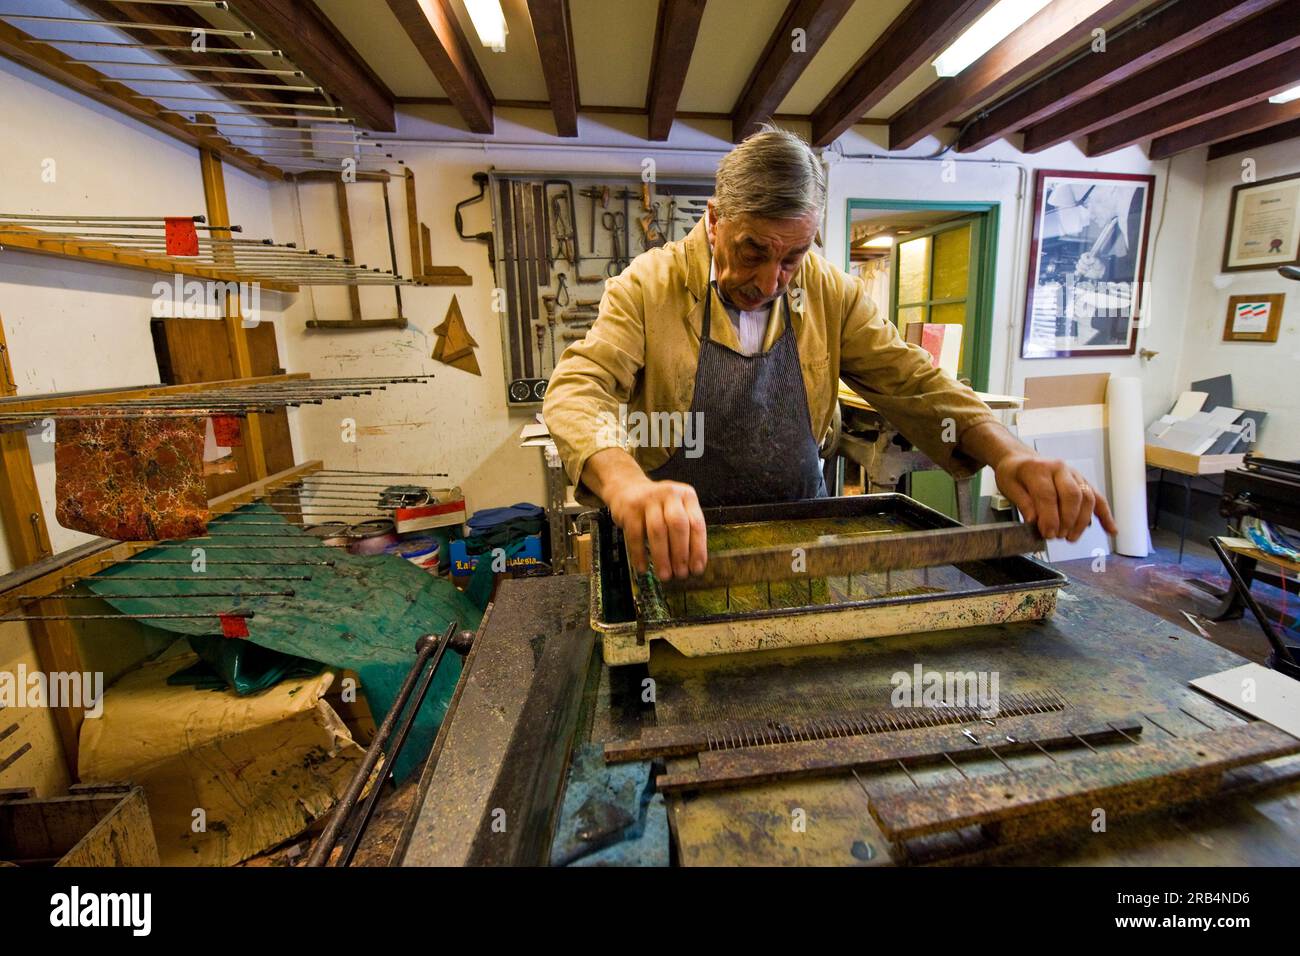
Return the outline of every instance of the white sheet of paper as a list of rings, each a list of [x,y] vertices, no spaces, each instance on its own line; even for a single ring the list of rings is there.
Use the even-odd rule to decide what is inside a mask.
[[[1253,662],[1222,672],[1192,680],[1190,685],[1235,708],[1267,722],[1295,736],[1300,738],[1300,683],[1278,672]]]
[[[530,439],[549,435],[549,428],[543,423],[537,423],[535,424],[528,424],[524,426],[520,434],[521,439]]]
[[[1184,391],[1179,397],[1169,415],[1176,419],[1181,419],[1201,410],[1208,395],[1206,392]]]

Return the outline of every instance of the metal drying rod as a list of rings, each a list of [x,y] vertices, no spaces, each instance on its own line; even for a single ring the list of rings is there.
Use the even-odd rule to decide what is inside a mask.
[[[198,18],[192,24],[143,22],[0,11],[0,19],[11,23],[24,44],[51,48],[71,64],[100,72],[114,83],[128,88],[133,99],[152,101],[160,111],[180,116],[187,125],[281,171],[290,173],[332,168],[303,159],[278,157],[252,144],[236,142],[245,130],[266,133],[351,134],[356,141],[369,136],[308,72],[263,38],[226,0],[122,0],[126,3],[185,8]],[[192,35],[200,29],[206,39],[221,38],[222,45],[186,46],[180,38],[169,44],[167,34]],[[389,164],[402,168],[405,164],[389,155],[372,166],[358,167],[369,171],[390,173]],[[209,95],[178,97],[148,90],[178,86]],[[240,101],[227,98],[227,90],[259,90],[267,95]],[[105,38],[104,27],[126,34],[123,40]],[[117,67],[130,73],[119,77],[103,71]],[[298,120],[320,125],[307,127],[283,125]],[[178,53],[187,54],[183,63],[167,58]],[[194,103],[193,107],[175,108],[178,103]]]

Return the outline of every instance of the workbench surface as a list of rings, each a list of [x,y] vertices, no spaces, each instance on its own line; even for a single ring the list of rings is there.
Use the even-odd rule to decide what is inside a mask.
[[[591,786],[568,771],[570,759],[588,773],[592,746],[638,736],[641,726],[762,717],[787,718],[844,710],[889,708],[892,676],[920,665],[927,672],[997,672],[1001,694],[1053,691],[1110,719],[1144,714],[1144,741],[1239,724],[1243,719],[1188,687],[1189,680],[1243,664],[1242,658],[1078,579],[1071,579],[1051,620],[882,638],[795,650],[692,659],[657,645],[649,667],[605,668],[587,622],[588,579],[574,575],[504,582],[466,663],[466,673],[423,779],[421,796],[401,859],[407,865],[550,862],[550,842],[566,786]],[[877,865],[901,862],[868,813],[866,791],[960,781],[959,771],[949,768],[914,772],[915,784],[902,771],[789,781],[667,798],[676,862],[686,865],[800,864]],[[1295,865],[1300,862],[1300,782],[1293,773],[1289,783],[1187,809],[1111,824],[1106,831],[970,856],[972,862],[1150,865]],[[962,766],[971,776],[1006,772],[993,757]],[[1049,758],[1036,754],[1006,758],[1015,768],[1045,765]],[[642,703],[648,679],[653,681],[654,705]],[[1280,762],[1285,770],[1300,770],[1300,757]]]

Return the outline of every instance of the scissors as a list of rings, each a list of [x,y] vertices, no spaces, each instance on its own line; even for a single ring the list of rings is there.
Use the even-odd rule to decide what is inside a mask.
[[[602,226],[611,233],[612,245],[611,256],[606,268],[606,276],[612,277],[618,274],[626,267],[627,263],[622,246],[622,234],[625,228],[626,219],[623,213],[606,211],[602,215]]]

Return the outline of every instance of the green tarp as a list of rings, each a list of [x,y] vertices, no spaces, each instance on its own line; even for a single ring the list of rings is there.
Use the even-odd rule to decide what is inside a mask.
[[[248,641],[263,648],[357,672],[377,724],[388,711],[415,657],[414,644],[422,634],[441,633],[453,619],[460,629],[477,630],[482,612],[449,583],[396,556],[360,557],[323,545],[260,503],[210,522],[209,537],[155,547],[86,580],[91,589],[123,614],[251,612]],[[400,780],[415,769],[429,751],[459,676],[460,660],[456,654],[446,654],[394,772]],[[209,619],[152,619],[151,625],[192,638],[222,638],[220,621]],[[133,597],[140,594],[216,592],[236,596],[188,599]],[[293,590],[294,596],[238,597],[245,591]],[[311,574],[309,581],[263,582],[263,576]],[[143,564],[140,559],[184,559],[185,564]],[[207,576],[247,578],[247,582],[204,582]],[[135,578],[165,576],[175,581],[131,581]],[[304,562],[333,562],[307,566]]]

